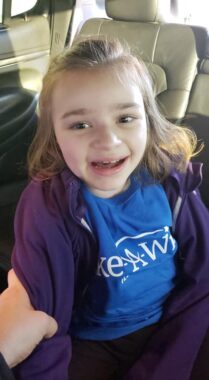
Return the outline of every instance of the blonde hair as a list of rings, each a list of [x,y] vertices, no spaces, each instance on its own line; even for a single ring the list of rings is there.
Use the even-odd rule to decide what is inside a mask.
[[[155,100],[150,77],[147,69],[144,63],[133,55],[127,47],[125,48],[117,39],[90,37],[79,41],[69,49],[66,50],[52,61],[46,74],[43,80],[43,87],[40,96],[39,107],[40,105],[40,114],[38,128],[34,139],[29,150],[28,156],[29,174],[32,177],[37,177],[41,179],[47,179],[63,170],[66,165],[56,139],[53,126],[53,121],[51,118],[51,99],[54,88],[61,75],[72,70],[93,70],[101,68],[109,68],[115,72],[121,80],[132,80],[138,85],[142,95],[147,119],[148,133],[148,141],[144,156],[141,161],[139,166],[146,169],[154,180],[161,181],[167,176],[173,167],[180,171],[185,171],[187,163],[193,154],[196,147],[196,136],[190,129],[184,128],[171,123],[164,118],[160,112]]]

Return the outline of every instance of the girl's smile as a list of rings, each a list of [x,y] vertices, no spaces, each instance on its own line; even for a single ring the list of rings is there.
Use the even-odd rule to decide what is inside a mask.
[[[128,158],[129,157],[123,157],[125,158],[113,159],[105,159],[97,161],[94,161],[90,163],[92,167],[92,170],[99,175],[106,175],[108,176],[120,171],[125,164]]]
[[[56,137],[66,163],[70,170],[86,184],[95,195],[102,197],[112,197],[125,189],[129,177],[139,164],[143,156],[147,141],[147,127],[143,101],[139,88],[134,82],[122,82],[117,75],[107,69],[81,70],[66,72],[61,75],[55,87],[52,97],[52,116]]]

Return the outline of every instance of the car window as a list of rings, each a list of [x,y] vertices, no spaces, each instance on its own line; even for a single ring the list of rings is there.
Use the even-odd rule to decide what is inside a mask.
[[[70,42],[71,43],[85,21],[90,18],[97,17],[107,17],[105,9],[105,0],[76,0],[76,4],[75,5],[73,21],[71,29],[71,33]]]
[[[38,0],[11,0],[11,16],[15,16],[22,13],[26,12],[31,9],[36,5],[37,1]],[[3,0],[0,0],[0,23],[2,23],[3,19]]]
[[[3,9],[2,11],[3,5],[3,0],[0,0],[0,23],[2,23],[2,17]]]
[[[22,1],[16,0],[12,0],[11,12],[11,16],[14,16],[25,12],[29,10],[34,7],[37,2],[37,0],[20,0]]]
[[[178,0],[177,5],[178,13],[178,17],[179,21],[185,24],[197,25],[202,26],[209,27],[209,19],[208,15],[209,11],[209,4],[207,1],[203,0]]]

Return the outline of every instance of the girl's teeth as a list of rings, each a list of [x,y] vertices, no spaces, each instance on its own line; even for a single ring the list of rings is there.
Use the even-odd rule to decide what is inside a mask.
[[[119,162],[119,160],[115,160],[113,161],[103,161],[102,164],[113,164],[117,162]]]
[[[110,168],[115,166],[119,164],[119,163],[123,161],[122,159],[118,159],[120,160],[104,161],[94,162],[93,165],[99,167],[110,167]]]

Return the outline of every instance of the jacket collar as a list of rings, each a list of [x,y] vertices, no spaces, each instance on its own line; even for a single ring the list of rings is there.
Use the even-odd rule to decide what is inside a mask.
[[[203,164],[198,162],[189,162],[187,166],[187,169],[185,173],[181,173],[175,169],[171,172],[169,176],[165,181],[166,182],[172,180],[177,184],[180,194],[186,194],[194,191],[198,189],[198,188],[201,184],[202,180],[202,168]]]
[[[180,172],[175,169],[172,170],[169,176],[165,179],[164,183],[170,183],[172,180],[177,185],[180,195],[186,194],[194,191],[198,189],[202,182],[202,168],[203,164],[198,162],[188,162],[187,169],[185,173]],[[69,192],[75,201],[79,192],[81,185],[81,181],[67,168],[62,171],[61,176],[66,188]]]

